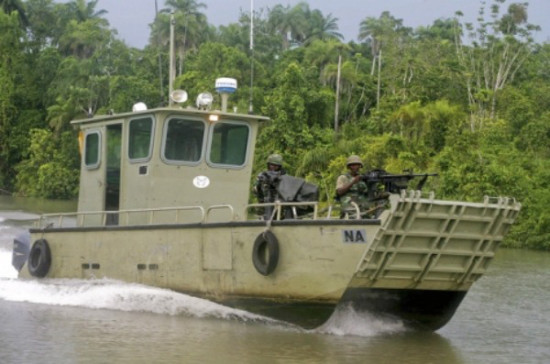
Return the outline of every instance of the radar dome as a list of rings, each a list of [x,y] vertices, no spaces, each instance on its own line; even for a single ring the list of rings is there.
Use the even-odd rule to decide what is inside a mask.
[[[223,77],[221,78],[216,79],[215,84],[216,91],[220,93],[232,93],[236,91],[237,87],[237,80],[232,78]]]

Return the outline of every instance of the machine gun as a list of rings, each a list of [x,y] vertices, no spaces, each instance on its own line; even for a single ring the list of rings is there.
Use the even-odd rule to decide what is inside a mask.
[[[369,200],[374,201],[381,198],[387,198],[388,193],[399,193],[402,189],[407,189],[409,181],[417,177],[421,177],[416,187],[417,190],[421,190],[427,180],[428,177],[433,176],[438,176],[438,173],[433,173],[415,174],[410,171],[408,173],[400,174],[392,174],[380,169],[375,169],[366,173],[361,176],[362,180],[367,184],[368,190],[368,196]]]
[[[277,188],[281,175],[282,175],[280,171],[265,171],[258,175],[258,180],[257,195],[261,203],[262,202],[274,202],[277,197]]]
[[[254,189],[260,203],[272,203],[276,201],[285,202],[305,202],[318,200],[318,186],[307,182],[303,179],[287,175],[278,171],[266,171],[258,175],[258,186]],[[283,207],[284,218],[295,218],[300,215],[310,212],[313,208],[310,206],[288,207]],[[273,206],[267,206],[263,208],[263,216],[265,220],[272,218]]]
[[[277,198],[277,188],[281,175],[281,171],[265,171],[259,174],[257,178],[257,182],[254,188],[254,192],[257,198],[259,203],[270,203],[274,202]],[[273,210],[273,206],[267,206],[264,208],[259,208],[258,213],[262,215],[265,220],[268,220],[271,216]]]

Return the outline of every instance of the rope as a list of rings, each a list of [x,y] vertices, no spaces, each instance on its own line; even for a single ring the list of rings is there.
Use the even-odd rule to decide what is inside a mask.
[[[264,233],[271,230],[272,222],[274,219],[275,215],[277,212],[279,207],[277,201],[274,207],[273,205],[273,210],[271,214],[271,217],[267,220],[266,221],[266,227],[263,232]]]

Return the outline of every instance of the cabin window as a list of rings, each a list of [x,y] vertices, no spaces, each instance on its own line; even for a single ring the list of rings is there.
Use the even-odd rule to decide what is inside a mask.
[[[139,162],[147,160],[150,158],[152,149],[153,133],[153,119],[149,117],[140,118],[131,120],[129,124],[129,132],[128,153],[129,159],[133,162]]]
[[[200,120],[185,119],[179,118],[170,118],[165,125],[163,144],[163,159],[169,163],[175,163],[184,162],[193,163],[197,162],[201,159],[205,128],[204,122]]]
[[[250,129],[248,124],[240,123],[219,123],[214,125],[211,137],[211,142],[209,154],[209,161],[213,164],[218,164],[226,166],[241,166],[245,164],[249,141]]]
[[[85,153],[84,158],[86,167],[90,169],[97,168],[100,162],[100,135],[99,131],[93,131],[95,132],[90,132],[86,134],[85,143]]]

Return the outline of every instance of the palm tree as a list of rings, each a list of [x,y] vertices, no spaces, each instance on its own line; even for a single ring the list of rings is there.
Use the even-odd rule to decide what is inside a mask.
[[[279,34],[282,41],[283,49],[287,49],[290,48],[291,43],[304,41],[305,37],[305,32],[307,28],[307,22],[305,14],[309,11],[309,6],[305,3],[301,2],[292,8],[289,6],[276,5],[268,14],[268,24],[271,30]]]
[[[366,40],[370,43],[371,49],[371,53],[373,57],[373,64],[371,74],[374,74],[376,59],[379,55],[383,44],[386,41],[390,41],[397,34],[403,33],[408,31],[408,28],[403,27],[402,23],[402,19],[395,19],[388,11],[384,11],[378,19],[373,17],[368,17],[360,23],[360,30],[358,38],[361,41]]]
[[[64,54],[71,55],[82,59],[89,58],[99,49],[106,46],[110,40],[111,34],[109,30],[104,27],[103,19],[92,19],[80,23],[75,20],[71,20],[67,25],[64,33],[59,39],[59,48]]]
[[[107,11],[102,9],[97,11],[95,9],[99,0],[93,0],[89,1],[83,0],[73,0],[67,4],[68,8],[74,19],[76,19],[79,23],[83,22],[87,20],[98,19],[107,14]]]
[[[343,35],[337,31],[339,28],[337,24],[338,19],[333,17],[331,13],[325,18],[321,12],[316,9],[309,13],[307,17],[309,28],[306,35],[305,43],[308,44],[317,39],[322,40],[327,40],[332,39],[339,40],[343,40]]]
[[[207,5],[203,3],[192,0],[166,0],[166,5],[168,5],[172,10],[184,13],[191,14],[203,17],[205,17],[203,13],[198,12],[202,9],[206,9]],[[163,9],[163,13],[167,11],[167,9]]]
[[[96,11],[98,0],[93,0],[89,2],[85,0],[73,0],[63,7],[64,16],[62,16],[64,24],[58,40],[60,49],[67,54],[71,54],[79,58],[89,58],[100,47],[108,43],[110,36],[110,32],[108,28],[109,22],[103,16],[108,12],[105,10],[100,10]]]
[[[371,75],[374,75],[376,64],[378,64],[377,81],[377,108],[380,102],[381,80],[381,70],[382,48],[385,43],[394,43],[398,41],[400,37],[404,36],[411,31],[409,28],[403,27],[402,23],[402,19],[395,19],[388,11],[384,11],[378,19],[372,17],[368,17],[360,23],[360,27],[359,40],[367,40],[370,42],[371,52],[373,58],[371,71]]]
[[[169,7],[161,10],[161,14],[156,18],[152,28],[151,39],[151,43],[161,47],[167,47],[170,39],[170,16],[167,14],[173,11],[176,31],[175,38],[175,45],[178,62],[178,75],[181,75],[183,71],[183,62],[185,58],[186,51],[198,49],[199,45],[207,38],[210,31],[208,25],[206,16],[199,10],[206,8],[206,4],[191,0],[167,0],[166,3]]]
[[[339,55],[344,51],[345,52],[349,51],[349,47],[345,45],[341,42],[335,39],[329,39],[325,41],[321,40],[314,40],[306,49],[304,55],[306,63],[310,64],[319,69],[320,81],[324,86],[332,80],[332,76],[336,76],[331,72],[329,76],[325,72],[325,68],[330,64],[335,64],[338,60]]]

